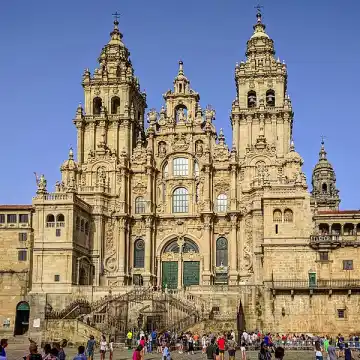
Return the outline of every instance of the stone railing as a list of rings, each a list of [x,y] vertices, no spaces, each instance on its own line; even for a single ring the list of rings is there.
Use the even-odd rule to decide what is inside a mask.
[[[303,289],[322,289],[326,290],[337,289],[360,289],[360,279],[350,279],[346,280],[340,279],[333,279],[331,280],[318,280],[314,283],[310,283],[306,280],[289,280],[269,281],[267,285],[270,289],[279,290],[286,289],[290,290]]]

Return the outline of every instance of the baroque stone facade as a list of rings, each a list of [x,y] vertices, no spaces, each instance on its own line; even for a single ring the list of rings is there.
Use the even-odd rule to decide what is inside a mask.
[[[206,301],[214,320],[214,313],[225,319],[234,322],[242,307],[247,328],[283,332],[321,332],[334,333],[359,330],[356,319],[360,287],[359,267],[353,260],[359,258],[357,237],[360,233],[360,211],[339,211],[340,201],[334,172],[322,142],[318,162],[313,173],[311,194],[302,169],[303,159],[296,151],[292,140],[293,118],[292,104],[287,91],[287,66],[275,56],[273,40],[268,36],[259,12],[253,34],[247,44],[246,59],[235,66],[236,96],[231,108],[232,144],[227,146],[222,129],[217,132],[214,123],[216,112],[211,106],[201,107],[199,94],[191,88],[181,60],[171,89],[164,94],[164,106],[158,111],[150,109],[145,127],[146,94],[142,93],[116,20],[109,43],[101,50],[98,67],[92,75],[87,68],[83,73],[84,105],[78,105],[74,121],[77,131],[77,161],[71,148],[67,159],[61,167],[62,180],[56,183],[56,191],[49,194],[44,174],[37,178],[38,189],[32,205],[33,242],[30,252],[31,291],[26,295],[31,307],[30,331],[36,335],[42,332],[47,307],[62,312],[63,319],[76,308],[66,307],[77,299],[86,299],[90,302],[99,301],[107,294],[125,294],[138,285],[161,288],[165,291],[182,294],[187,300],[202,299]]]

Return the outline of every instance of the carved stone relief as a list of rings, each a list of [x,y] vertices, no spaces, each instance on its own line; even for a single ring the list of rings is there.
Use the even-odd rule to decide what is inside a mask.
[[[253,264],[252,243],[253,239],[252,228],[252,219],[251,215],[247,214],[245,218],[245,235],[243,245],[243,258],[240,264],[241,271],[248,272],[249,274],[254,272],[253,271]]]
[[[115,225],[114,223],[114,219],[109,219],[106,224],[105,237],[105,252],[104,265],[104,269],[107,274],[112,274],[110,273],[116,272],[117,268],[116,255],[116,251],[114,241],[114,229]]]

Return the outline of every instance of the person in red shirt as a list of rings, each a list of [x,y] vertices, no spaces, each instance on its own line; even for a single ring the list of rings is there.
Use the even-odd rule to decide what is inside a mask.
[[[224,335],[220,337],[217,341],[218,346],[219,350],[220,360],[224,360],[225,345],[226,343],[225,337]]]

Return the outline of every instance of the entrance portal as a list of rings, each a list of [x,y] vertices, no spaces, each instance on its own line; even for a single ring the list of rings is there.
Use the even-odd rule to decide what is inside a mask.
[[[199,285],[200,281],[201,256],[197,244],[193,241],[185,237],[180,237],[176,240],[174,239],[167,244],[164,249],[161,256],[162,266],[161,283],[163,288],[173,289]]]
[[[170,261],[166,262],[163,262],[162,267],[162,288],[175,289],[178,287],[178,262],[176,261]]]
[[[29,326],[30,308],[29,304],[26,302],[21,302],[17,305],[16,310],[16,315],[15,322],[14,335],[21,335],[25,334],[28,330]]]

